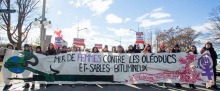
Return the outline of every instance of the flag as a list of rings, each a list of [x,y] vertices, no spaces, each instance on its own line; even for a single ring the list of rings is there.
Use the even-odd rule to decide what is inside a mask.
[[[73,45],[80,46],[85,46],[84,39],[78,38],[74,38],[73,43]]]
[[[63,40],[62,37],[55,37],[55,43],[54,44],[55,48],[59,48],[58,47],[62,48],[63,44]]]
[[[144,43],[143,32],[136,32],[136,43],[140,44],[143,43]]]
[[[99,48],[97,49],[102,49],[102,44],[95,44],[95,47]]]

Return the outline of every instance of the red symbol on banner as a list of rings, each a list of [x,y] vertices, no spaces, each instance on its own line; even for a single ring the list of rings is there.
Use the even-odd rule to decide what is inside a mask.
[[[61,37],[61,32],[63,31],[60,30],[58,31],[54,31],[55,34],[59,37]]]

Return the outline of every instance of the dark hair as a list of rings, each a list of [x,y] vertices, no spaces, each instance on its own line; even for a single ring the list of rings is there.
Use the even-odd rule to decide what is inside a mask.
[[[176,49],[176,47],[179,48],[180,48],[178,44],[176,44],[175,47]]]
[[[49,50],[51,50],[50,47],[51,44],[53,45],[53,48],[51,48],[55,50],[55,48],[53,44],[54,43],[50,43],[49,42],[48,49]]]
[[[63,46],[62,49],[67,48],[67,46]]]
[[[92,53],[99,53],[99,51],[97,47],[94,47],[92,49]],[[95,48],[97,49],[97,52],[95,52]]]
[[[105,45],[104,48],[108,48],[108,45]]]
[[[29,44],[24,44],[24,48],[29,47],[30,47]]]
[[[148,44],[144,47],[150,47],[150,49],[148,50],[145,51],[148,51],[150,53],[152,53],[152,49],[150,44]],[[143,49],[145,50],[145,48]]]
[[[37,46],[36,49],[41,49],[41,46]]]
[[[12,47],[12,49],[14,49],[13,45],[9,44],[7,44],[7,48]]]
[[[133,47],[132,45],[129,45],[128,48],[130,47],[134,48]]]
[[[194,45],[190,46],[193,47],[195,47],[195,52],[194,50],[193,54],[198,54],[197,49],[198,48]],[[191,48],[190,51],[192,52]]]
[[[122,49],[122,53],[125,53],[124,48],[120,45],[116,48],[121,48]],[[118,49],[117,52],[118,54]]]
[[[46,55],[56,55],[57,53],[57,52],[54,47],[53,43],[52,43],[49,43],[48,50],[47,49]],[[50,48],[50,45],[52,44],[53,46],[53,48]]]
[[[40,53],[42,53],[41,46],[37,46],[36,49],[36,53]],[[37,49],[40,49],[40,51],[38,52]]]
[[[208,44],[210,44],[211,48],[210,46],[210,49],[214,49],[213,46],[214,45],[210,42],[207,42],[204,47],[206,49],[207,49],[206,46]]]
[[[112,52],[116,52],[117,51],[115,46],[112,46],[112,51]],[[114,51],[113,49],[114,47],[115,49]]]

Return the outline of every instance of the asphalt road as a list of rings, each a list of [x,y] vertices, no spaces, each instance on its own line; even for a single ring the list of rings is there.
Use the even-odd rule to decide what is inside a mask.
[[[36,86],[34,90],[39,91],[160,91],[158,90],[167,91],[200,91],[216,91],[218,90],[210,89],[206,89],[204,84],[196,84],[197,89],[193,90],[188,87],[188,84],[182,84],[183,88],[177,90],[173,84],[168,84],[168,88],[166,89],[159,85],[159,86],[155,84],[143,85],[145,84],[129,85],[117,85],[87,85],[89,86],[81,85],[75,85],[75,87],[68,86],[56,85],[51,86],[47,88],[43,87],[40,88],[38,83]],[[19,83],[15,83],[17,84],[13,84],[13,86],[8,90],[13,91],[31,91],[31,89],[25,89],[21,87],[25,84]],[[220,86],[220,77],[218,77],[218,81],[217,84],[219,88]],[[2,82],[0,85],[0,90],[2,90],[4,86],[4,85]]]
[[[37,83],[34,90],[39,91],[160,91],[158,90],[167,91],[201,91],[216,91],[218,90],[210,89],[206,89],[204,84],[196,84],[194,85],[198,88],[194,90],[189,88],[188,84],[182,84],[183,88],[179,89],[176,88],[174,84],[167,84],[168,86],[168,88],[163,88],[162,85],[151,84],[145,85],[145,84],[127,85],[118,84],[112,85],[99,85],[97,84],[85,86],[86,85],[75,85],[74,87],[68,86],[57,85],[53,85],[47,88],[43,87],[40,87]],[[12,85],[12,87],[8,90],[13,91],[33,91],[29,88],[30,89],[25,89],[23,88],[24,84],[19,82],[16,82],[16,83]],[[4,84],[1,79],[0,79],[0,91],[2,91],[4,86]],[[217,80],[217,85],[220,89],[220,75],[218,75]],[[0,78],[1,78],[2,78],[1,73],[0,74]]]

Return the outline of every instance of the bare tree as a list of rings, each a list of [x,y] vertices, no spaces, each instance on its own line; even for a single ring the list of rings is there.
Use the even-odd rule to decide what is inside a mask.
[[[15,43],[18,44],[18,48],[21,49],[21,46],[23,42],[24,42],[27,37],[29,32],[31,29],[31,25],[32,25],[30,21],[28,20],[34,20],[32,16],[35,14],[35,10],[37,9],[37,5],[39,2],[39,0],[12,0],[15,2],[11,2],[11,0],[7,0],[2,0],[1,7],[7,9],[16,8],[17,11],[15,15],[13,15],[9,13],[5,13],[1,16],[4,24],[0,25],[1,28],[7,32],[8,40],[9,38],[10,43],[15,44]],[[16,17],[11,17],[14,16],[15,16],[16,14]],[[11,21],[14,20],[13,22]],[[14,24],[16,25],[13,25]],[[13,26],[15,27],[12,27]]]
[[[144,36],[144,41],[147,42],[147,43],[152,45],[152,41],[153,35],[152,31],[148,30],[144,31],[143,30]]]
[[[40,44],[40,36],[34,40],[34,43],[39,46]]]
[[[199,32],[197,32],[191,28],[190,27],[184,28],[180,29],[182,28],[176,27],[178,28],[173,29],[175,28],[168,29],[170,30],[165,30],[157,35],[157,39],[159,39],[156,41],[161,41],[165,44],[166,44],[169,49],[174,48],[174,47],[177,43],[183,50],[184,51],[186,51],[188,47],[192,46],[191,45],[195,44],[195,39],[199,37],[202,34]]]
[[[215,30],[219,30],[220,32],[220,6],[219,6],[216,8],[212,9],[211,14],[210,12],[209,20],[210,20],[212,24],[212,28]]]

